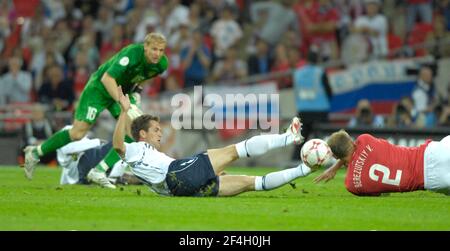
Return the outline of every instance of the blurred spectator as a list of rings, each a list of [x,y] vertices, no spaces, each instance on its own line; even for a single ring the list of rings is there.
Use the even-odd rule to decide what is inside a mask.
[[[236,14],[237,10],[236,1],[234,0],[203,0],[206,4],[208,8],[209,8],[214,12],[215,16],[218,16],[220,12],[221,13],[223,9],[228,8],[234,13],[232,14]]]
[[[39,49],[34,52],[32,60],[30,66],[31,71],[34,77],[35,82],[34,83],[34,88],[39,89],[42,84],[44,80],[44,68],[48,66],[53,64],[57,64],[61,66],[65,66],[65,60],[63,56],[60,52],[56,50],[55,46],[55,42],[53,39],[45,40],[44,50]]]
[[[173,31],[171,35],[168,39],[168,44],[167,46],[171,49],[178,52],[189,45],[190,39],[192,36],[192,32],[189,20],[184,20],[183,22],[179,23],[178,27]]]
[[[202,30],[200,29],[204,26],[204,22],[203,24],[200,14],[201,9],[199,4],[195,2],[193,2],[189,7],[189,14],[188,18],[189,22],[188,22],[190,26],[190,30],[199,30],[206,33],[209,30]]]
[[[428,128],[433,128],[439,126],[439,119],[441,115],[443,110],[443,105],[441,104],[439,104],[434,107],[433,106],[433,110],[425,115],[425,127]]]
[[[32,110],[31,119],[23,126],[22,131],[22,139],[21,146],[19,150],[19,155],[23,155],[23,149],[28,145],[38,145],[47,139],[53,134],[53,130],[51,124],[45,115],[45,108],[40,105],[34,105]],[[42,163],[48,163],[55,159],[56,154],[54,153],[46,156],[42,159]]]
[[[83,14],[81,10],[78,6],[75,5],[75,1],[62,1],[66,12],[65,19],[67,22],[70,29],[74,31],[78,31],[80,29],[83,16]]]
[[[69,69],[70,78],[73,79],[73,89],[75,94],[75,98],[78,99],[80,95],[86,84],[87,83],[91,73],[93,72],[89,65],[87,53],[85,52],[81,52],[76,55],[76,56],[74,64],[72,64],[70,70]]]
[[[168,75],[164,82],[164,87],[163,91],[167,91],[175,93],[176,92],[180,91],[181,87],[181,83],[179,83],[178,79],[173,75]]]
[[[212,78],[213,81],[221,81],[236,80],[240,78],[246,77],[248,73],[246,63],[237,57],[237,53],[236,48],[232,47],[227,50],[226,54],[224,59],[218,61],[215,65],[213,69]]]
[[[44,3],[46,11],[46,15],[54,21],[62,19],[66,16],[66,12],[63,1],[53,0],[42,0],[43,4]]]
[[[369,100],[365,99],[361,99],[358,103],[356,109],[355,114],[351,119],[348,124],[349,127],[383,127],[384,125],[384,119],[381,115],[377,115],[373,113]]]
[[[312,47],[307,55],[307,62],[305,66],[295,71],[293,75],[294,89],[294,93],[296,105],[296,110],[303,123],[302,130],[302,134],[305,138],[306,142],[313,130],[314,123],[328,122],[328,115],[330,107],[330,100],[332,95],[332,91],[329,85],[326,73],[322,66],[318,66],[319,58],[318,47]],[[292,158],[295,160],[299,160],[301,146],[295,148]]]
[[[9,28],[13,25],[10,23],[9,13],[12,5],[12,3],[8,1],[0,1],[0,52],[2,52],[5,45],[6,40],[9,36],[11,32],[11,28]]]
[[[168,39],[168,45],[167,54],[166,54],[169,59],[170,65],[169,63],[168,73],[177,77],[177,82],[184,83],[184,69],[182,64],[181,51],[185,48],[190,47],[190,41],[192,37],[192,32],[190,29],[189,20],[184,20],[184,22],[180,23],[176,29]]]
[[[122,14],[129,10],[132,6],[134,1],[132,0],[104,0],[103,3],[103,4],[111,9],[116,12],[120,14]],[[154,0],[151,2],[155,2],[157,3],[161,1]],[[153,5],[152,8],[156,6],[154,5]]]
[[[418,112],[427,112],[431,111],[431,107],[436,101],[436,97],[434,85],[433,80],[433,71],[430,67],[426,66],[422,66],[419,71],[418,79],[415,87],[412,92],[411,96],[414,104],[414,109]]]
[[[25,71],[21,70],[22,63],[22,59],[15,57],[9,58],[9,71],[5,74],[0,77],[0,83],[1,81],[0,90],[0,105],[12,103],[22,103],[31,102],[30,97],[32,85],[32,81],[31,74]]]
[[[300,117],[302,118],[303,125],[307,127],[302,128],[302,135],[304,131],[306,133],[302,136],[308,137],[308,123],[312,123],[316,121],[328,121],[328,114],[330,106],[330,100],[332,95],[332,91],[328,81],[327,74],[322,66],[318,65],[319,59],[318,47],[311,47],[310,51],[308,52],[306,64],[301,68],[297,69],[294,73],[294,88],[296,100],[296,107]],[[309,117],[315,117],[309,120],[304,116]]]
[[[442,94],[441,98],[441,102],[440,103],[447,106],[450,106],[450,83],[448,83],[447,86],[447,92]]]
[[[370,55],[370,43],[365,36],[357,32],[353,32],[342,41],[341,54],[341,61],[345,66],[350,67],[355,64],[362,63],[368,60]]]
[[[35,42],[31,40],[41,40],[46,38],[45,30],[49,31],[54,24],[54,20],[47,17],[45,13],[45,5],[40,2],[34,10],[34,14],[29,18],[25,18],[23,24],[21,34],[22,40],[31,43]],[[42,41],[39,42],[42,43]]]
[[[10,57],[3,59],[6,60],[6,66],[3,73],[7,73],[6,72],[9,68],[9,59],[13,57],[16,58],[21,59],[21,70],[29,72],[29,67],[31,60],[32,54],[31,56],[31,51],[26,48],[23,49],[19,47],[15,47],[17,48],[14,48]]]
[[[280,2],[272,1],[265,1],[255,2],[251,4],[250,11],[251,16],[253,23],[255,23],[258,30],[259,30],[258,34],[264,41],[268,42],[270,46],[276,45],[280,40],[284,33],[290,29],[292,29],[298,34],[300,34],[297,17],[294,11],[292,10],[293,6],[291,0],[281,0]]]
[[[112,34],[110,38],[105,40],[103,40],[100,50],[100,62],[102,63],[104,62],[121,49],[127,45],[131,43],[131,41],[130,40],[125,38],[125,34],[124,25],[116,22],[112,28]]]
[[[332,91],[325,71],[323,67],[318,65],[319,59],[319,54],[316,47],[312,47],[312,49],[308,52],[306,65],[294,72],[294,88],[297,112],[303,123],[302,134],[305,138],[307,140],[312,129],[313,124],[317,122],[324,122],[328,121],[328,115],[330,107],[330,100],[332,95]]]
[[[280,41],[281,42],[287,46],[289,48],[295,48],[301,51],[302,47],[302,42],[299,34],[295,31],[291,29],[284,33]]]
[[[434,28],[432,32],[428,33],[426,41],[429,45],[434,45],[428,50],[429,54],[433,55],[437,59],[445,57],[450,57],[450,32],[446,30],[444,17],[440,15],[437,16],[435,16],[433,26],[434,24]]]
[[[386,17],[383,14],[379,13],[381,4],[381,0],[364,0],[367,14],[356,19],[352,32],[361,34],[367,37],[370,42],[371,54],[372,56],[377,58],[386,56],[388,52],[387,36],[388,30],[388,25]]]
[[[273,63],[271,68],[271,72],[275,73],[280,72],[284,72],[290,70],[290,63],[288,55],[288,51],[285,45],[281,43],[279,43],[275,48],[273,59]],[[276,80],[278,84],[278,88],[281,89],[285,87],[292,86],[292,78],[289,74],[289,76],[284,77],[276,79]]]
[[[391,127],[412,128],[421,128],[425,127],[426,123],[426,117],[424,112],[419,112],[415,109],[414,105],[414,101],[409,97],[403,97],[398,104],[393,107],[393,111],[389,118],[388,117],[387,125]]]
[[[300,51],[297,47],[290,46],[289,48],[288,46],[288,56],[289,64],[291,69],[297,69],[302,67],[306,64],[306,60],[302,59]]]
[[[96,14],[97,14],[96,18],[94,22],[94,29],[98,32],[101,37],[101,41],[106,41],[110,40],[111,36],[111,32],[113,28],[114,24],[114,14],[113,9],[111,9],[103,5],[101,6],[100,6]]]
[[[52,37],[54,38],[56,50],[60,53],[64,55],[67,55],[70,46],[74,38],[74,31],[69,27],[68,23],[65,19],[61,19],[56,21],[54,28],[52,32]]]
[[[256,42],[256,53],[250,55],[247,60],[248,69],[249,75],[260,74],[265,74],[269,72],[270,72],[271,66],[271,62],[272,63],[269,56],[269,47],[267,43],[262,39],[258,39]]]
[[[422,23],[427,23],[431,24],[432,22],[432,1],[430,0],[407,0],[407,11],[406,18],[407,16],[406,25],[407,31],[411,31],[413,28],[419,16],[421,24]]]
[[[56,65],[51,65],[46,69],[46,73],[48,81],[44,82],[38,92],[39,102],[52,106],[53,110],[58,111],[67,110],[71,109],[71,106],[74,100],[74,96],[73,85],[71,81],[64,79],[63,71],[60,66]]]
[[[316,3],[315,0],[297,0],[295,1],[294,2],[293,9],[296,14],[297,18],[298,25],[300,30],[300,37],[301,41],[300,43],[302,52],[305,53],[308,51],[310,43],[310,39],[309,28],[312,23],[312,21],[310,17],[312,13],[313,7]]]
[[[214,9],[212,8],[203,1],[197,1],[198,4],[200,9],[199,17],[200,19],[200,27],[199,25],[200,31],[204,34],[208,34],[211,30],[211,28],[216,16],[215,15]],[[192,9],[190,11],[190,15],[194,15],[196,14],[196,10]]]
[[[426,124],[426,117],[431,111],[424,112],[420,112],[416,110],[415,106],[414,101],[411,97],[407,96],[405,96],[400,100],[400,104],[402,104],[409,112],[416,127],[423,128]]]
[[[165,18],[166,18],[166,14],[162,14],[164,13],[162,11],[159,16],[155,13],[154,15],[150,15],[145,17],[136,25],[134,38],[132,39],[136,42],[143,42],[146,35],[147,34],[155,31],[159,29],[162,33],[163,32],[163,28],[162,27],[158,27],[162,21],[160,23],[160,19]],[[131,20],[135,20],[134,16],[132,16]],[[163,10],[167,10],[167,8],[162,8]],[[137,12],[133,12],[137,15],[139,13]],[[129,25],[128,23],[127,26]]]
[[[392,47],[399,47],[403,46],[404,41],[407,37],[406,20],[406,13],[404,1],[383,1],[382,8],[381,6],[381,11],[386,17],[388,21],[388,48],[392,50]],[[401,40],[397,46],[397,41],[394,41],[395,45],[391,44],[391,40],[393,35],[398,36],[398,40]]]
[[[90,33],[91,34],[85,33],[79,37],[76,41],[74,45],[71,49],[69,55],[71,61],[75,60],[77,54],[83,52],[87,54],[88,59],[89,69],[92,71],[96,69],[99,64],[100,60],[100,56],[99,51],[95,44],[95,39],[94,34]]]
[[[318,0],[317,3],[313,4],[310,10],[306,12],[309,17],[310,24],[306,28],[308,33],[309,41],[309,45],[319,46],[319,53],[320,61],[326,61],[330,59],[336,60],[339,55],[338,51],[337,36],[336,37],[340,16],[338,10],[334,6],[331,0]]]
[[[441,126],[450,127],[450,85],[448,85],[447,90],[447,92],[440,102],[440,103],[435,106],[433,112],[428,113],[427,119],[427,125],[428,127],[437,126]]]
[[[181,60],[182,69],[184,69],[184,87],[191,87],[195,85],[203,85],[206,80],[211,62],[211,53],[209,49],[203,41],[203,35],[199,30],[195,30],[192,34],[192,38],[190,40],[190,44],[186,47],[182,49],[180,54]]]
[[[99,32],[97,32],[95,25],[95,20],[94,16],[90,15],[86,15],[82,17],[81,28],[77,34],[76,39],[77,40],[79,40],[81,36],[82,37],[92,37],[92,41],[95,46],[99,46],[100,44],[100,37]]]
[[[336,6],[337,9],[340,14],[340,18],[338,28],[339,26],[339,36],[341,40],[343,39],[349,34],[351,26],[352,26],[353,20],[355,20],[364,14],[364,6],[363,1],[359,0],[335,0]]]
[[[161,28],[161,33],[164,29],[164,23],[159,20],[162,15],[167,16],[167,7],[163,6],[159,9],[159,14],[157,9],[149,8],[149,3],[154,1],[144,0],[135,0],[134,3],[133,8],[129,10],[126,14],[126,20],[121,23],[125,24],[125,30],[126,38],[134,42],[143,42],[146,34],[156,31],[156,29],[159,25]]]
[[[393,112],[390,116],[387,123],[389,127],[396,128],[405,128],[414,127],[413,119],[410,113],[405,106],[399,103],[395,106],[394,107]]]
[[[438,0],[436,4],[436,13],[443,16],[445,21],[445,26],[447,31],[450,31],[450,0]]]
[[[221,13],[221,15],[219,19],[213,22],[210,33],[214,40],[214,58],[220,59],[224,57],[227,50],[236,44],[240,40],[243,35],[242,30],[240,26],[235,19],[233,15],[231,7],[227,6]]]
[[[80,9],[85,16],[90,15],[88,16],[92,16],[96,14],[100,4],[101,4],[100,1],[74,1],[76,2],[75,5],[76,6]]]
[[[186,20],[189,20],[189,10],[186,6],[182,5],[180,0],[169,0],[166,4],[168,8],[168,13],[166,27],[166,31],[169,38],[171,34],[178,29],[179,25],[186,22]]]
[[[449,127],[450,127],[450,105],[445,105],[447,106],[442,105],[441,108],[442,110],[440,114],[438,114],[438,126]]]

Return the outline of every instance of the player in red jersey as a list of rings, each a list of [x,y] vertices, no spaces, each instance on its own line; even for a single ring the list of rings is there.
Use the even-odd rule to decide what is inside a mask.
[[[397,192],[408,192],[418,190],[428,190],[445,193],[450,196],[450,135],[439,141],[434,141],[428,140],[423,144],[417,147],[408,147],[398,146],[390,143],[386,140],[374,137],[368,134],[362,134],[354,141],[345,130],[341,130],[332,134],[327,142],[331,149],[335,158],[339,160],[331,167],[313,180],[317,183],[321,181],[326,182],[334,178],[338,169],[344,165],[348,167],[345,181],[345,185],[348,191],[359,196],[377,196],[382,193]]]

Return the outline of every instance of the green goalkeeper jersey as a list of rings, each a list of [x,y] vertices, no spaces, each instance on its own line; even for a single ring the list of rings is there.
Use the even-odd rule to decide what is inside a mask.
[[[141,42],[140,44],[132,44],[122,49],[111,58],[99,67],[97,71],[93,73],[89,82],[94,85],[101,85],[100,88],[109,96],[106,89],[101,82],[102,75],[106,72],[121,86],[124,93],[130,93],[136,85],[145,80],[150,79],[164,72],[168,67],[168,60],[167,56],[163,55],[157,64],[148,63],[145,57],[144,50],[144,46]]]

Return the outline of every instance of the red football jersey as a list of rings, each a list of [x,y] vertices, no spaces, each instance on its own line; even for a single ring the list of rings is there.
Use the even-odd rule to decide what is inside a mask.
[[[417,147],[404,147],[394,145],[383,139],[376,138],[368,134],[362,134],[355,140],[356,149],[351,158],[346,175],[345,184],[348,191],[356,195],[378,195],[385,192],[404,192],[424,189],[424,152],[431,139]]]

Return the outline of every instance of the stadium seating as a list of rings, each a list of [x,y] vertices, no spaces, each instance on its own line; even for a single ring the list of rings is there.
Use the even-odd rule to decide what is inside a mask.
[[[434,29],[433,28],[432,24],[424,23],[417,23],[413,28],[413,29],[410,33],[407,41],[408,45],[412,47],[414,49],[415,55],[416,56],[425,56],[426,52],[425,48],[414,48],[419,46],[424,43],[429,32],[430,32]]]
[[[388,40],[388,47],[389,53],[388,51],[388,56],[390,59],[395,58],[399,51],[398,51],[403,45],[403,41],[401,37],[397,35],[390,33],[387,38]]]

